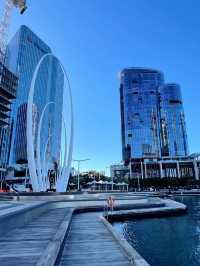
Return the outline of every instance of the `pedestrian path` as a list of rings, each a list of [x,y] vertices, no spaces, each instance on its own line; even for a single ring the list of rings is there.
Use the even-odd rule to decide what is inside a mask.
[[[68,212],[68,208],[60,208],[56,209],[51,209],[43,213],[40,217],[36,218],[31,222],[22,228],[17,228],[12,230],[4,235],[0,237],[0,265],[5,266],[14,266],[12,265],[29,266],[36,265],[37,262],[47,246],[49,242],[55,234],[59,226]]]
[[[118,243],[114,239],[99,217],[101,215],[98,213],[85,213],[73,215],[71,226],[67,239],[65,241],[63,251],[60,257],[59,266],[71,265],[76,266],[83,265],[100,266],[104,265],[105,266],[109,265],[116,266],[126,266],[130,265],[128,258],[123,252]]]

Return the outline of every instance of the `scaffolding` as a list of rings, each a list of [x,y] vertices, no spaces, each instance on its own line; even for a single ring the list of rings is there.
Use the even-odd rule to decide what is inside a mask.
[[[27,8],[26,4],[26,0],[6,0],[5,2],[2,19],[0,25],[0,60],[3,64],[5,61],[5,57],[7,44],[8,38],[9,29],[11,18],[11,16],[13,8],[15,8],[19,9],[21,15],[22,14],[23,14]]]

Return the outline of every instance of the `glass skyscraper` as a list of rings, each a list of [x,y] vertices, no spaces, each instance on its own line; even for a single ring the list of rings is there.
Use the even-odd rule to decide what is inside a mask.
[[[121,117],[122,150],[122,152],[124,161],[128,161],[132,158],[156,158],[180,156],[188,156],[188,148],[184,114],[180,87],[176,84],[164,84],[164,76],[162,72],[153,69],[137,68],[127,68],[122,71],[120,75],[120,95]]]
[[[18,163],[27,163],[27,146],[26,135],[27,113],[27,105],[30,86],[34,71],[40,59],[46,54],[51,53],[51,49],[35,34],[26,26],[21,26],[19,30],[15,35],[9,44],[8,49],[8,63],[12,71],[19,77],[16,100],[13,105],[11,115],[13,126],[12,138],[10,152],[10,165]],[[47,157],[49,162],[53,164],[60,159],[61,145],[63,100],[64,75],[56,58],[51,57],[47,57],[42,64],[37,77],[36,81],[33,104],[33,129],[35,145],[35,154],[36,152],[36,143],[38,127],[41,115],[44,108],[47,104],[51,102],[45,112],[42,124],[41,137],[41,148],[40,153],[41,158]]]
[[[160,107],[159,105],[160,115],[161,139],[161,155],[163,156],[178,157],[183,156],[187,156],[189,152],[188,147],[186,129],[184,112],[183,108],[181,92],[180,85],[172,83],[174,84],[165,84],[159,88],[159,99]]]

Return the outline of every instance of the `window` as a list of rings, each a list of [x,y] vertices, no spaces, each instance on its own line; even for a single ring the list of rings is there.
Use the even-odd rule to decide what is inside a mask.
[[[169,103],[172,104],[179,104],[177,103],[182,104],[182,101],[176,100],[170,100]]]

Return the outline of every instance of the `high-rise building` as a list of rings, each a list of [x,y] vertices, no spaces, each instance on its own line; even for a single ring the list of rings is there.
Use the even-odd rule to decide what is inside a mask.
[[[51,53],[51,49],[35,34],[26,26],[21,26],[19,30],[10,42],[8,46],[8,63],[11,69],[16,73],[19,78],[17,90],[17,97],[11,112],[13,127],[10,155],[10,164],[22,163],[27,163],[27,140],[26,136],[27,114],[27,108],[28,98],[31,82],[35,68],[42,57],[46,54]],[[36,150],[36,143],[38,132],[38,125],[43,111],[46,105],[50,103],[45,112],[42,124],[41,135],[41,158],[48,157],[48,161],[53,164],[60,158],[61,142],[62,117],[63,103],[63,92],[64,76],[60,65],[55,57],[46,57],[40,68],[35,85],[33,105],[33,126],[35,146],[35,152]]]
[[[165,84],[159,88],[159,110],[160,114],[161,142],[161,155],[164,156],[174,157],[187,156],[188,154],[188,147],[186,130],[184,113],[182,100],[181,89],[179,85],[173,83],[171,84]]]
[[[123,160],[128,161],[132,158],[156,158],[180,156],[188,156],[188,151],[187,138],[181,92],[180,87],[175,84],[164,84],[164,76],[162,72],[156,70],[141,68],[127,68],[122,71],[120,75],[121,82],[120,87],[121,120],[122,146]]]

